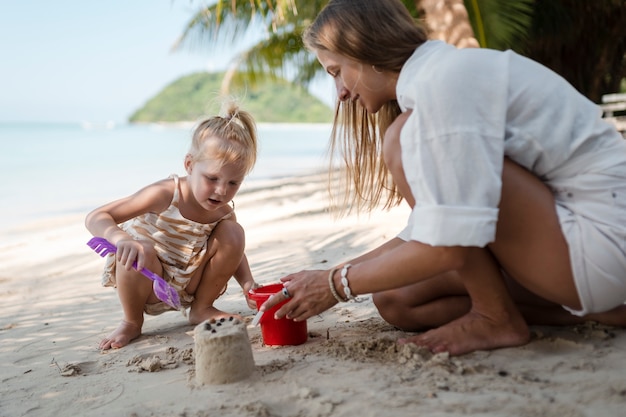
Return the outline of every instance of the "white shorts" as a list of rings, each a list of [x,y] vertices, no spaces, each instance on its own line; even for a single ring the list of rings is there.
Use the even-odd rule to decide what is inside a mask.
[[[626,167],[617,167],[602,174],[583,174],[567,181],[549,182],[555,194],[558,215],[564,235],[568,243],[574,278],[582,306],[581,310],[576,311],[565,307],[571,313],[581,316],[591,313],[604,312],[626,303]]]

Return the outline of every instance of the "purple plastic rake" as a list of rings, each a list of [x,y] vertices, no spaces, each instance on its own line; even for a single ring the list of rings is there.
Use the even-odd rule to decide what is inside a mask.
[[[153,281],[153,289],[157,297],[162,301],[174,308],[180,310],[182,309],[179,296],[176,290],[170,285],[160,276],[145,268],[142,268],[139,272]],[[117,252],[117,247],[104,238],[98,237],[94,237],[87,242],[88,246],[101,256],[104,257],[109,254]],[[135,269],[137,266],[136,262],[132,264]]]

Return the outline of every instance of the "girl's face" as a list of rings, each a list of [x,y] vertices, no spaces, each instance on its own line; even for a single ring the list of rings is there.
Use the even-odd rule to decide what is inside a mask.
[[[226,205],[232,200],[239,189],[244,179],[246,173],[243,163],[228,163],[222,164],[221,161],[211,160],[204,160],[193,162],[188,154],[185,160],[185,165],[188,175],[188,183],[192,194],[195,199],[202,208],[209,211],[215,210]]]
[[[336,53],[320,49],[317,53],[317,58],[327,72],[333,77],[337,91],[337,96],[340,101],[357,101],[371,114],[378,112],[382,106],[388,102],[396,99],[395,89],[397,81],[397,75],[386,71],[376,71],[372,65],[366,65]]]

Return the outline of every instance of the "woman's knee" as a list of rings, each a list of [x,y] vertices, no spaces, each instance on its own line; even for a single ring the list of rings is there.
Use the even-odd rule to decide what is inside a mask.
[[[405,301],[395,293],[392,289],[391,291],[385,291],[372,294],[372,300],[380,315],[386,322],[395,326],[403,328],[406,324],[405,323],[408,311]]]
[[[400,134],[403,127],[410,114],[410,112],[400,114],[387,129],[384,136],[384,140],[382,146],[382,151],[383,159],[387,167],[392,170],[394,169],[401,168],[401,157]]]
[[[406,178],[402,162],[402,156],[400,140],[400,133],[412,111],[408,111],[398,116],[385,132],[382,148],[383,159],[387,168],[391,174],[400,194],[404,197],[411,207],[414,205],[414,199]]]

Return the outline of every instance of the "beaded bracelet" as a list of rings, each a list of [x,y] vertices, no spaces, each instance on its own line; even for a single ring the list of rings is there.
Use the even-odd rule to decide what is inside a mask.
[[[339,302],[344,302],[349,301],[346,299],[342,299],[337,292],[334,284],[333,277],[334,273],[340,268],[332,268],[330,272],[328,278],[330,290],[335,299]]]
[[[348,269],[352,266],[351,264],[347,264],[345,265],[344,265],[341,271],[341,282],[343,286],[344,292],[346,296],[347,301],[361,302],[362,300],[355,297],[352,293],[351,289],[349,288],[349,284],[347,276]]]

